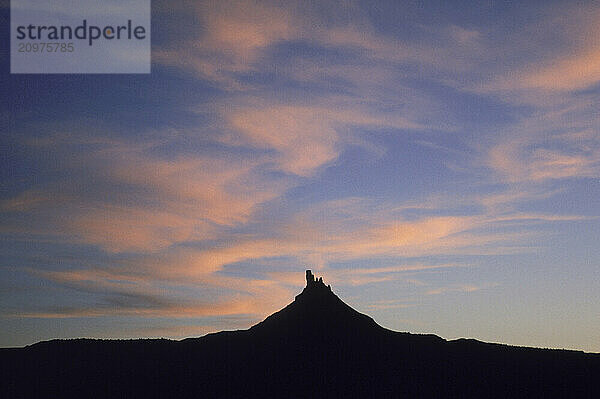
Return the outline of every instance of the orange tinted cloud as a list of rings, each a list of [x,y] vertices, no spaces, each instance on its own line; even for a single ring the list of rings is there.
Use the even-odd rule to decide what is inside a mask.
[[[153,60],[163,65],[174,66],[193,73],[215,85],[233,91],[243,91],[256,86],[240,78],[240,74],[267,70],[272,59],[269,50],[282,42],[301,42],[327,49],[335,48],[352,51],[363,64],[400,63],[413,63],[463,72],[469,68],[468,58],[474,56],[464,49],[477,43],[478,32],[455,26],[442,30],[443,46],[436,43],[426,45],[401,41],[396,37],[384,35],[374,27],[369,17],[360,7],[344,5],[344,12],[340,13],[337,5],[332,3],[314,5],[303,2],[277,2],[209,1],[190,5],[180,12],[196,15],[202,26],[195,36],[188,40],[153,50]],[[368,76],[364,72],[361,78],[354,81],[356,83]]]
[[[464,217],[436,217],[413,221],[404,221],[380,223],[376,226],[355,226],[347,230],[332,231],[328,222],[306,221],[304,225],[293,225],[289,227],[295,234],[289,235],[283,233],[276,237],[265,239],[242,238],[223,244],[191,253],[189,261],[180,268],[168,267],[164,272],[178,278],[201,276],[207,271],[217,271],[229,264],[253,260],[283,256],[293,257],[313,268],[315,261],[324,262],[357,259],[373,257],[416,256],[457,253],[481,253],[481,248],[493,243],[508,241],[517,236],[486,233],[468,234],[469,230],[489,226],[496,221],[490,218]]]
[[[275,311],[283,303],[290,302],[296,290],[304,284],[302,274],[266,271],[263,278],[241,278],[229,276],[223,272],[230,265],[240,262],[262,260],[281,256],[295,259],[295,267],[318,269],[331,284],[360,285],[402,279],[407,273],[432,272],[467,265],[459,264],[410,264],[372,268],[329,269],[327,265],[334,261],[457,254],[511,253],[511,244],[517,243],[521,252],[528,233],[518,232],[495,233],[494,226],[511,222],[527,224],[532,222],[568,220],[572,218],[520,213],[472,216],[430,216],[408,221],[396,213],[403,207],[374,207],[358,198],[322,204],[289,220],[290,225],[281,227],[277,235],[260,239],[250,235],[234,235],[202,248],[170,248],[154,253],[114,260],[110,266],[90,268],[84,265],[79,270],[31,273],[81,292],[104,296],[105,300],[96,305],[81,308],[66,306],[49,309],[41,307],[24,313],[24,317],[97,317],[109,315],[134,315],[142,317],[199,317],[248,314],[259,316]],[[451,291],[469,292],[482,287],[456,286],[427,288],[430,295]],[[179,296],[177,292],[194,292],[218,292],[208,299],[191,295]]]
[[[454,285],[432,289],[426,292],[427,295],[438,295],[447,293],[452,292],[466,293],[478,291],[484,289],[491,288],[497,286],[497,284],[473,285],[467,284],[462,285]]]
[[[216,1],[198,5],[198,14],[204,21],[206,25],[206,35],[203,42],[207,47],[221,51],[235,57],[246,58],[242,61],[251,61],[259,49],[264,48],[278,41],[294,38],[298,33],[297,23],[292,15],[288,10],[265,3],[250,3],[242,1]]]
[[[579,5],[556,8],[554,18],[549,18],[540,21],[538,27],[541,31],[533,34],[548,36],[559,33],[559,38],[567,44],[556,43],[556,48],[549,47],[546,41],[536,49],[535,55],[542,54],[539,59],[525,58],[522,66],[514,68],[503,76],[496,79],[486,86],[489,90],[513,90],[518,89],[535,90],[534,94],[529,97],[530,102],[551,101],[544,98],[555,93],[574,91],[590,88],[600,83],[600,30],[597,23],[600,18],[600,9],[595,5]],[[529,37],[521,37],[515,40],[528,41]],[[519,48],[519,45],[511,42],[510,46]]]
[[[600,176],[600,150],[592,148],[583,147],[561,150],[542,148],[533,148],[527,143],[512,140],[494,147],[489,151],[488,165],[508,181],[541,181],[555,179],[590,177]]]
[[[86,269],[67,271],[46,272],[30,270],[33,275],[76,289],[79,293],[101,294],[101,298],[93,304],[80,307],[70,305],[48,308],[43,304],[38,304],[36,309],[8,316],[43,318],[99,317],[118,315],[148,317],[199,318],[212,316],[243,315],[262,316],[273,312],[293,297],[293,292],[276,281],[256,279],[220,276],[207,271],[203,276],[167,277],[157,269],[145,267],[143,263],[139,263],[134,266],[125,264],[107,269]],[[186,290],[195,289],[200,293],[211,288],[220,288],[217,295],[212,295],[209,299],[178,294],[174,288]],[[163,258],[160,266],[165,269],[184,267]]]
[[[86,152],[84,156],[77,152],[68,150],[68,137],[56,137],[41,144],[40,150],[54,153],[61,160],[63,179],[25,192],[0,204],[4,212],[23,212],[19,223],[5,228],[20,233],[27,224],[31,233],[57,236],[76,242],[97,245],[111,252],[136,251],[158,251],[176,243],[213,237],[218,228],[238,225],[249,220],[258,205],[280,195],[287,188],[280,180],[263,180],[254,170],[262,162],[259,158],[249,161],[220,158],[205,155],[191,156],[172,156],[168,161],[154,155],[147,148],[125,141],[106,142],[99,149]]]
[[[280,169],[286,172],[302,176],[309,176],[315,173],[317,169],[337,159],[345,143],[351,139],[349,127],[368,126],[380,128],[389,127],[400,129],[421,129],[422,126],[398,115],[376,114],[368,109],[358,107],[351,102],[344,103],[343,99],[320,100],[321,104],[310,106],[300,105],[266,105],[262,107],[250,106],[243,106],[233,109],[229,108],[223,116],[234,130],[238,132],[239,136],[228,135],[223,141],[229,144],[248,145],[255,147],[275,150],[279,155],[276,160]]]
[[[552,90],[575,90],[584,89],[600,82],[600,46],[598,46],[578,53],[555,60],[547,66],[543,66],[535,71],[525,73],[519,79],[520,87],[533,88],[538,88]]]
[[[334,120],[317,110],[306,107],[294,107],[284,106],[263,109],[245,110],[229,116],[232,127],[240,132],[249,143],[260,148],[272,148],[278,151],[282,156],[277,160],[282,170],[303,176],[312,174],[317,168],[332,161],[338,156],[339,136],[335,129]]]
[[[164,65],[175,66],[193,72],[201,77],[226,88],[236,90],[243,89],[244,85],[230,75],[233,73],[244,72],[254,69],[267,47],[280,41],[291,39],[298,36],[299,32],[298,22],[290,11],[265,2],[223,1],[210,1],[191,4],[182,12],[195,14],[202,23],[203,29],[199,36],[166,48],[153,49],[153,60]]]

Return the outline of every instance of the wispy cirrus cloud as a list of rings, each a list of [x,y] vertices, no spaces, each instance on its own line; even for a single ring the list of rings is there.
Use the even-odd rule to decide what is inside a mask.
[[[361,70],[403,65],[419,65],[435,75],[435,69],[443,68],[447,72],[463,72],[469,69],[470,59],[475,58],[473,50],[479,51],[479,32],[456,25],[441,27],[427,43],[405,40],[378,32],[362,4],[354,1],[344,1],[344,12],[340,14],[338,2],[324,2],[318,5],[292,1],[251,3],[238,1],[213,2],[213,0],[177,8],[177,12],[195,15],[201,27],[192,32],[182,41],[164,44],[153,50],[153,60],[160,65],[179,68],[227,91],[247,91],[264,85],[249,82],[248,74],[274,73],[285,80],[309,76],[304,72],[318,67],[320,77],[329,70],[333,79],[337,75],[349,77],[352,68]],[[290,68],[290,63],[282,63],[275,55],[278,46],[299,44],[311,46],[316,54],[332,51],[341,51],[347,55],[344,62],[326,61],[328,57],[294,55],[289,61],[302,62],[303,68]],[[357,84],[369,76],[353,74],[352,84]],[[394,71],[394,77],[403,76]],[[313,73],[311,80],[317,77]],[[416,25],[415,29],[424,28]]]
[[[597,177],[600,172],[600,131],[598,127],[600,120],[597,113],[593,112],[594,99],[588,96],[568,97],[560,104],[537,111],[534,115],[523,119],[503,132],[495,144],[491,146],[487,155],[487,164],[502,178],[509,182],[529,181],[533,183],[559,179]]]
[[[34,187],[2,202],[2,211],[10,214],[3,228],[4,233],[47,235],[81,243],[97,245],[111,252],[134,251],[154,251],[166,248],[174,243],[212,238],[219,227],[230,227],[247,221],[256,207],[262,203],[278,196],[285,190],[285,182],[270,179],[268,185],[255,170],[262,160],[225,159],[209,155],[191,156],[187,155],[165,158],[153,152],[162,145],[138,145],[126,140],[111,141],[97,145],[97,139],[86,140],[76,136],[62,136],[30,146],[31,150],[53,153],[55,158],[60,160],[58,171],[63,177],[39,187]],[[84,154],[77,152],[71,139],[80,145],[82,141],[91,147]]]
[[[203,273],[182,273],[191,265],[179,263],[184,259],[190,259],[190,251],[157,257],[161,268],[156,268],[157,260],[149,266],[141,257],[132,263],[115,261],[113,265],[107,268],[83,269],[60,271],[46,271],[27,269],[28,273],[78,293],[86,304],[38,304],[17,311],[3,310],[2,315],[6,317],[52,318],[106,317],[111,316],[131,316],[149,318],[203,318],[217,316],[244,316],[257,318],[275,310],[283,302],[288,301],[292,294],[288,287],[267,279],[238,278],[214,275],[210,270],[203,270]],[[93,304],[86,301],[89,297],[95,297]],[[180,270],[171,273],[171,268]]]
[[[588,88],[600,82],[600,43],[580,51],[573,55],[568,55],[550,62],[540,70],[533,72],[524,72],[522,76],[518,78],[519,87],[526,88],[535,88],[560,91],[565,90],[579,90]]]
[[[294,259],[295,263],[321,270],[332,284],[353,286],[391,281],[419,272],[435,272],[468,266],[460,263],[418,264],[410,263],[387,267],[329,268],[329,263],[373,259],[390,259],[457,254],[472,254],[509,253],[513,244],[517,252],[528,251],[523,246],[523,228],[533,223],[578,220],[573,218],[515,213],[498,215],[426,216],[415,219],[406,218],[401,212],[415,207],[383,206],[359,198],[317,205],[282,222],[271,234],[261,238],[234,233],[217,240],[198,240],[185,247],[156,248],[123,258],[115,257],[106,266],[96,265],[89,267],[83,264],[72,270],[43,271],[29,270],[33,275],[86,295],[99,296],[95,303],[79,307],[68,305],[21,312],[28,317],[98,317],[110,315],[127,315],[143,317],[205,317],[219,315],[264,315],[292,297],[294,287],[304,284],[299,273],[265,272],[262,277],[229,277],[225,270],[232,265],[277,258]],[[497,233],[494,226],[506,226],[509,221],[520,224],[517,230]],[[201,288],[196,294],[184,293]]]
[[[245,85],[237,78],[237,74],[254,70],[267,48],[281,41],[295,39],[300,35],[299,21],[289,11],[268,2],[260,3],[251,3],[240,1],[229,1],[223,2],[210,1],[187,5],[178,11],[194,14],[203,27],[197,31],[197,36],[192,33],[192,37],[176,43],[170,43],[166,46],[153,51],[153,59],[160,64],[181,68],[222,87],[231,90],[244,89]]]
[[[455,292],[462,293],[466,293],[475,292],[484,289],[492,288],[498,285],[496,284],[491,283],[483,285],[457,285],[451,286],[432,289],[426,292],[427,295],[438,295],[442,294]]]
[[[268,150],[274,150],[277,154],[275,161],[277,168],[284,172],[302,176],[312,176],[320,167],[325,166],[338,158],[345,145],[354,141],[351,129],[369,127],[379,129],[389,128],[402,129],[423,129],[424,126],[398,115],[381,113],[355,103],[352,99],[333,98],[318,100],[317,104],[310,105],[298,104],[267,104],[263,106],[249,105],[253,103],[261,103],[261,100],[248,101],[232,110],[230,106],[222,116],[233,132],[223,136],[222,142],[232,145],[239,145]]]
[[[587,5],[575,7],[557,7],[545,18],[541,18],[537,25],[538,33],[533,36],[551,37],[553,32],[561,32],[560,39],[567,42],[554,48],[542,41],[537,47],[537,54],[542,54],[536,58],[524,58],[520,66],[514,67],[503,76],[498,76],[486,86],[488,90],[530,90],[546,92],[545,94],[538,93],[538,97],[591,88],[600,82],[600,33],[597,22],[600,17],[600,9],[595,5]],[[514,95],[520,96],[518,92]]]

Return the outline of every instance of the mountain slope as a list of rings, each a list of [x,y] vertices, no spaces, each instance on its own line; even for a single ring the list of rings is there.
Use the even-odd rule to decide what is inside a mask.
[[[321,279],[315,280],[311,272],[307,270],[307,287],[297,296],[293,302],[280,311],[268,317],[262,322],[250,328],[249,332],[257,334],[261,333],[276,336],[299,337],[303,336],[314,337],[321,337],[331,335],[337,336],[356,333],[372,333],[378,329],[382,329],[372,318],[358,312],[343,302],[332,292],[330,287],[325,285]]]
[[[377,325],[373,319],[356,311],[344,303],[325,285],[307,271],[307,286],[291,304],[247,330],[221,332],[183,341],[153,340],[110,341],[94,340],[76,340],[43,342],[25,348],[0,351],[1,367],[0,398],[37,397],[241,397],[539,397],[600,397],[596,380],[600,372],[600,355],[571,351],[545,350],[484,343],[473,340],[446,341],[436,336],[394,332]]]

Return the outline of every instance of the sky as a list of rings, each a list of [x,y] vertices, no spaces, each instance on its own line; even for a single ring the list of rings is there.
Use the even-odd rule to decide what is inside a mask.
[[[600,5],[591,1],[444,1],[152,1],[152,72],[148,75],[10,75],[8,7],[3,2],[0,59],[0,347],[21,346],[47,339],[85,337],[110,338],[166,337],[177,339],[218,331],[247,328],[290,303],[304,286],[304,269],[312,269],[344,301],[391,330],[436,334],[449,340],[461,337],[518,345],[600,351]]]

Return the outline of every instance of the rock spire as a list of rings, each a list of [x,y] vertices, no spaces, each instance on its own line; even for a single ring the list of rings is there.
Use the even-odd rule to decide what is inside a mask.
[[[313,275],[311,270],[309,269],[310,270],[306,270],[306,281],[307,283],[306,288],[308,289],[320,287],[325,287],[322,277],[317,278],[316,280],[314,275]],[[331,288],[328,284],[327,289],[328,287],[330,291],[332,289]]]

